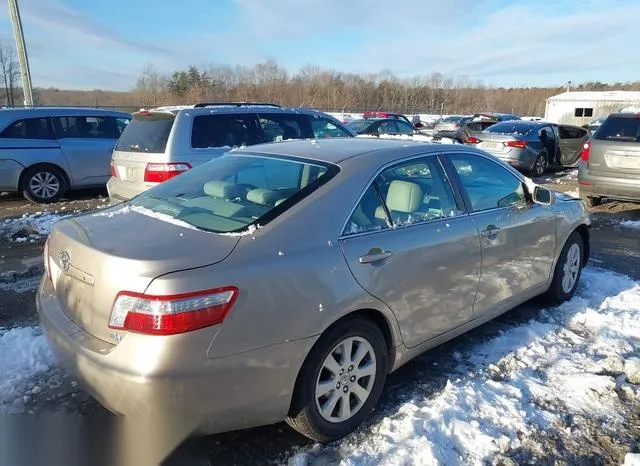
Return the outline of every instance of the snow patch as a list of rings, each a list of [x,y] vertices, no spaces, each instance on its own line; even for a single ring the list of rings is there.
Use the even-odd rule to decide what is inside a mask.
[[[620,225],[626,228],[639,229],[640,231],[640,220],[626,220],[620,222]]]
[[[22,243],[44,236],[48,236],[56,222],[67,217],[71,216],[71,214],[66,214],[42,212],[34,214],[26,214],[19,218],[11,219],[6,219],[0,223],[0,234],[8,236],[15,242]]]
[[[49,369],[55,362],[54,357],[39,327],[20,327],[8,330],[0,329],[0,384],[0,412],[16,413],[20,411],[25,393],[29,392],[33,393],[34,388],[38,391],[35,379]]]
[[[328,459],[333,464],[351,465],[406,464],[467,464],[484,465],[493,455],[519,448],[521,437],[551,429],[562,428],[564,415],[585,415],[598,420],[604,426],[624,422],[616,392],[616,379],[606,371],[610,368],[620,369],[620,360],[626,358],[624,370],[636,369],[629,355],[640,353],[640,284],[625,276],[588,266],[583,272],[578,292],[572,300],[557,307],[541,310],[535,319],[458,353],[456,369],[450,369],[445,387],[438,392],[426,394],[421,381],[406,390],[411,400],[386,412],[377,423],[329,446],[304,450],[293,456],[290,464],[303,464]]]

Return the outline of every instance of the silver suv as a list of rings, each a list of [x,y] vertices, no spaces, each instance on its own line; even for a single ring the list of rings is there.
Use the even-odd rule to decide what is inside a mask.
[[[112,157],[112,176],[107,186],[112,203],[125,201],[154,186],[198,165],[208,161],[236,147],[293,139],[340,137],[352,137],[356,134],[330,115],[315,110],[296,108],[284,108],[275,104],[253,103],[201,103],[190,106],[163,107],[147,110],[143,109],[133,114],[133,119],[121,136]]]
[[[69,189],[105,186],[110,174],[111,154],[120,135],[131,119],[130,113],[91,108],[42,107],[0,109],[0,192],[20,192],[31,201],[39,203],[49,203],[57,201]]]
[[[640,201],[640,113],[613,113],[599,126],[589,141],[585,143],[582,151],[578,174],[580,196],[589,207],[598,205],[604,197],[621,200]]]

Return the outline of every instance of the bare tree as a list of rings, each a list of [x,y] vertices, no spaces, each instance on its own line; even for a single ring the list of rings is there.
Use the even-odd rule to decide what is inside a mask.
[[[167,84],[167,79],[158,72],[153,65],[149,63],[144,68],[139,78],[134,92],[140,96],[142,105],[149,106],[157,106],[159,103],[161,95],[165,89]]]
[[[15,105],[16,83],[19,79],[20,76],[19,65],[16,51],[11,41],[5,40],[0,40],[0,69],[4,86],[5,96],[5,103],[7,106],[11,106]]]

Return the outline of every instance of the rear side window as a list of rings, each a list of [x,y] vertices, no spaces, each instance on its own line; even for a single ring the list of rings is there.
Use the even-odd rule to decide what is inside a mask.
[[[0,133],[0,138],[19,139],[55,139],[49,118],[31,118],[27,119],[19,120],[12,123]]]
[[[582,138],[586,136],[586,130],[581,128],[564,126],[559,126],[558,129],[559,135],[561,139],[578,139]]]
[[[599,140],[607,140],[627,142],[640,142],[640,117],[619,117],[609,116],[598,128],[594,133],[593,138]]]
[[[196,149],[217,148],[246,146],[256,144],[265,141],[259,136],[258,125],[255,114],[221,114],[219,115],[201,115],[194,117],[191,139],[191,147]]]
[[[116,148],[117,151],[132,152],[138,152],[161,153],[165,152],[167,143],[175,118],[172,114],[147,114],[143,115],[136,115],[133,119],[124,129],[118,141]]]
[[[292,139],[300,139],[309,137],[309,131],[305,124],[304,118],[297,115],[276,114],[278,115],[258,114],[259,130],[265,142],[273,142]]]
[[[86,138],[109,139],[117,139],[120,133],[116,124],[115,118],[111,117],[83,116],[66,116],[62,117],[56,117],[52,118],[57,138]]]

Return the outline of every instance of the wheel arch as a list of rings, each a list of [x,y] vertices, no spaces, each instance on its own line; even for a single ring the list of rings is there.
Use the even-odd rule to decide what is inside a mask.
[[[577,232],[581,236],[583,244],[584,249],[583,260],[583,266],[587,266],[586,265],[590,257],[590,234],[588,226],[585,224],[581,224],[575,228],[573,232]]]
[[[315,343],[311,346],[298,370],[296,377],[289,408],[290,415],[296,408],[295,403],[297,399],[297,393],[300,382],[300,378],[309,359],[318,345],[318,340],[325,334],[337,325],[350,320],[365,319],[371,322],[379,328],[385,340],[387,351],[387,364],[388,370],[392,368],[394,364],[396,355],[396,347],[393,332],[392,325],[385,314],[377,309],[369,308],[363,308],[346,313],[335,320],[322,331]]]
[[[21,172],[19,177],[18,184],[18,189],[23,189],[24,179],[26,173],[30,170],[37,167],[41,167],[45,168],[48,167],[53,168],[59,171],[62,175],[64,179],[66,189],[70,189],[70,179],[69,175],[65,169],[59,165],[54,163],[48,162],[38,162],[25,167]]]

